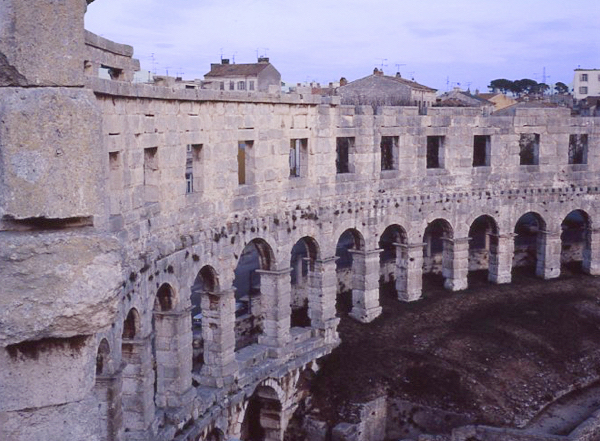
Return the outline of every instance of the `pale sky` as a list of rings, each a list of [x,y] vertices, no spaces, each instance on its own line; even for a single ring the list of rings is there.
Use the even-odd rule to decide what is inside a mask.
[[[286,82],[320,81],[324,85],[343,76],[351,81],[371,74],[374,67],[383,67],[384,73],[392,75],[399,70],[402,75],[443,92],[458,84],[485,92],[491,80],[501,78],[512,80],[527,78],[542,82],[545,67],[546,83],[572,82],[574,68],[600,68],[600,0],[369,0],[100,0],[96,0],[88,8],[85,28],[113,41],[132,45],[143,68],[160,74],[183,75],[184,79],[202,78],[210,69],[210,63],[219,63],[221,55],[238,63],[254,63],[258,55],[267,55]]]

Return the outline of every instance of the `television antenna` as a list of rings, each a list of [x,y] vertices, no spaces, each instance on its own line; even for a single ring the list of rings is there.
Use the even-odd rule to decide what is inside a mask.
[[[386,58],[377,58],[375,59],[381,62],[381,69],[382,71],[384,67],[387,67],[387,64],[384,64],[389,60]]]

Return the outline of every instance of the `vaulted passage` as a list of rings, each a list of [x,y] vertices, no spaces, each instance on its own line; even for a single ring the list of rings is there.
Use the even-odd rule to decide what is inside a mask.
[[[271,387],[265,386],[259,386],[255,391],[248,403],[244,417],[241,430],[241,441],[281,441],[283,436],[282,419],[282,403],[280,402],[276,392]]]

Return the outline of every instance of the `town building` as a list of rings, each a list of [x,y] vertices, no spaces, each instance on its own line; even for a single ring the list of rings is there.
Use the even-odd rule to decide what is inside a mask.
[[[269,62],[269,58],[261,57],[257,63],[241,64],[232,64],[229,59],[222,59],[220,64],[211,64],[211,70],[205,76],[204,88],[207,88],[209,84],[212,89],[224,91],[242,91],[252,93],[259,92],[278,91],[281,86],[281,75],[273,65]]]
[[[576,100],[582,100],[590,96],[600,96],[600,69],[582,69],[578,68],[574,70],[573,91],[573,95]]]
[[[499,110],[517,103],[517,100],[502,93],[499,92],[495,93],[480,93],[476,95],[494,104],[494,110]]]

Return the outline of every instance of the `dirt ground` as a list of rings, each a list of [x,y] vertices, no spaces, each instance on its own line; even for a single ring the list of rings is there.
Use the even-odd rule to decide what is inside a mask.
[[[424,298],[414,303],[401,303],[394,298],[395,292],[384,286],[381,296],[383,314],[371,324],[361,324],[343,316],[339,328],[342,344],[322,361],[322,366],[311,388],[313,410],[332,425],[341,421],[355,422],[355,403],[361,403],[385,394],[420,404],[471,415],[476,422],[498,426],[523,427],[546,406],[567,392],[590,384],[600,377],[600,279],[567,268],[559,279],[546,281],[535,278],[531,269],[518,269],[513,274],[513,283],[506,285],[494,285],[487,282],[485,272],[470,274],[469,289],[454,293],[443,290],[441,278],[431,277],[424,280]]]

